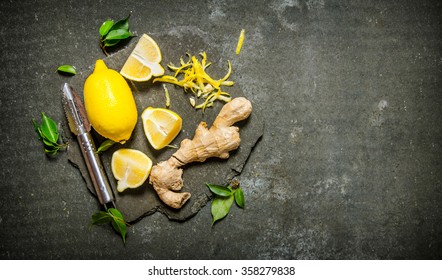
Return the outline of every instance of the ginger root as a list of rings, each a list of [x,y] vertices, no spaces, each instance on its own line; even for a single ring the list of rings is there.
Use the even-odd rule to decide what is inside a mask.
[[[205,122],[201,122],[197,128],[193,140],[185,139],[181,142],[180,147],[168,160],[160,162],[152,168],[150,176],[150,182],[153,186],[159,197],[165,204],[173,208],[178,209],[182,207],[192,195],[188,192],[179,192],[183,186],[183,182],[182,175],[183,171],[180,167],[192,162],[202,162],[211,157],[216,157],[226,159],[229,157],[229,152],[238,148],[240,144],[239,128],[231,125],[237,122],[248,118],[252,111],[252,106],[249,100],[242,97],[238,97],[225,104],[209,130]]]

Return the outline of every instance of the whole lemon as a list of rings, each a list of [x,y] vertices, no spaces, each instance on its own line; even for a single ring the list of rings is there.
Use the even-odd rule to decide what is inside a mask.
[[[116,71],[108,68],[102,59],[96,61],[93,73],[86,79],[84,86],[84,96],[85,106],[90,123],[97,132],[104,137],[117,142],[123,143],[130,138],[133,130],[137,122],[138,114],[135,101],[131,90],[125,79]]]

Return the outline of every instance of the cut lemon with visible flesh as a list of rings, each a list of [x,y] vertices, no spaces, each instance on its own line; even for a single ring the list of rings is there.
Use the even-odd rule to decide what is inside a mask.
[[[143,34],[132,52],[126,61],[123,67],[120,72],[121,75],[130,80],[142,82],[143,81],[147,81],[153,76],[159,76],[163,75],[165,70],[160,64],[162,57],[160,49],[156,42],[149,36],[145,34]]]
[[[170,144],[174,138],[178,135],[181,130],[182,126],[182,118],[176,113],[168,109],[148,107],[143,112],[141,116],[143,124],[144,131],[147,138],[152,147],[157,150],[161,149]]]
[[[152,167],[152,161],[147,155],[142,152],[138,150],[132,149],[123,148],[114,152],[112,157],[111,164],[112,171],[114,176],[116,180],[118,180],[117,186],[117,190],[121,192],[128,188],[136,188],[140,186],[145,182],[149,175]]]

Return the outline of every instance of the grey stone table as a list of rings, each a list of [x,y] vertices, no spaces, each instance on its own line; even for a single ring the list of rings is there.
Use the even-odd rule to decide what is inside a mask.
[[[438,1],[345,1],[327,0],[239,1],[1,1],[0,6],[1,53],[0,58],[1,157],[0,220],[0,258],[5,259],[440,259],[442,255],[442,157],[441,105],[442,99],[442,4]],[[95,60],[104,56],[98,45],[98,28],[104,20],[122,18],[130,13],[131,28],[135,33],[175,37],[177,42],[165,42],[179,50],[178,57],[186,52],[190,35],[217,52],[221,58],[233,60],[235,85],[262,113],[265,127],[263,136],[253,150],[238,178],[245,192],[246,206],[244,210],[234,207],[227,218],[212,226],[209,204],[192,218],[183,222],[172,221],[160,213],[149,215],[130,228],[126,246],[108,226],[88,228],[91,214],[99,210],[98,202],[87,189],[78,170],[69,163],[65,152],[52,159],[45,156],[30,121],[43,111],[60,122],[65,121],[59,97],[61,84],[73,78],[53,73],[60,64],[72,64],[82,73],[90,71]],[[241,55],[233,55],[241,28],[247,30]]]

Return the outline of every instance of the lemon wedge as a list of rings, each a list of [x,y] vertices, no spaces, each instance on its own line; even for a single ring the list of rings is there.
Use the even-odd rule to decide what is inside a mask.
[[[121,75],[130,80],[139,82],[148,81],[153,76],[160,76],[164,74],[165,70],[160,64],[162,57],[160,49],[158,45],[149,35],[143,34],[132,52],[128,58],[120,71]]]
[[[176,113],[168,109],[148,107],[143,112],[141,115],[144,131],[147,138],[152,147],[157,150],[161,149],[170,144],[173,140],[179,133],[182,127],[182,118]]]
[[[149,175],[152,167],[152,161],[147,155],[140,151],[135,149],[122,148],[114,152],[112,156],[111,165],[112,172],[116,180],[118,180],[117,187],[118,192],[121,192],[128,188],[136,188],[140,186],[145,182]]]

